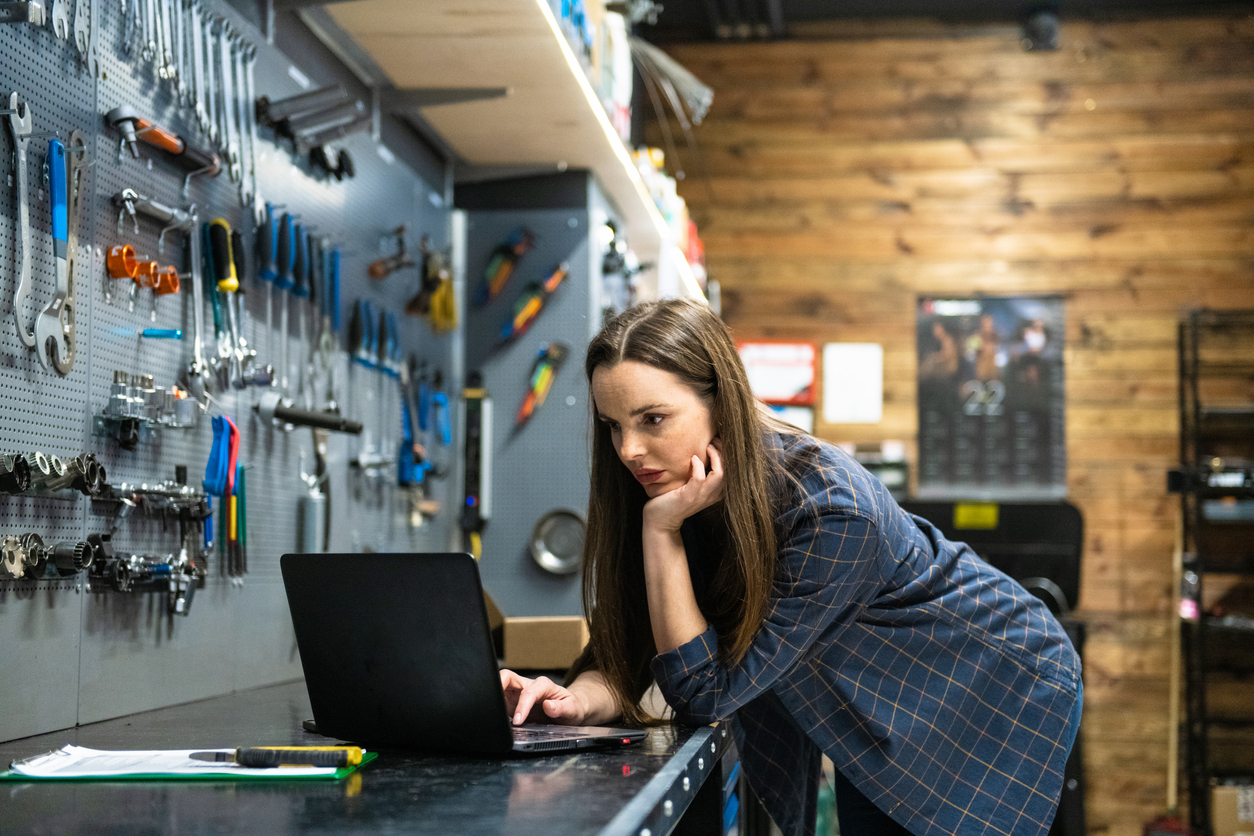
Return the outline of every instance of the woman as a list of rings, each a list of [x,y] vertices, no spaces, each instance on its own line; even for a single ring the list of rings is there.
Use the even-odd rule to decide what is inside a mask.
[[[730,718],[746,777],[784,834],[808,834],[814,830],[820,752],[837,767],[837,804],[842,833],[1045,834],[1054,815],[1081,708],[1080,663],[1061,628],[1042,603],[959,543],[948,542],[931,524],[903,512],[879,482],[840,450],[761,415],[726,326],[704,306],[673,300],[636,306],[608,323],[589,347],[586,363],[594,410],[591,486],[583,591],[591,638],[563,688],[545,678],[530,680],[502,670],[502,683],[513,720],[587,724],[648,722],[637,703],[653,679],[678,719],[701,724]]]

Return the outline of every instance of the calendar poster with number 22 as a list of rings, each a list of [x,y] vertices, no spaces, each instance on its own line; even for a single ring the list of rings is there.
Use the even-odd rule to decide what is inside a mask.
[[[933,499],[1044,500],[1066,497],[1066,467],[1063,345],[1065,329],[1063,302],[1060,296],[1022,296],[1018,297],[919,298],[917,316],[919,440],[918,496]]]

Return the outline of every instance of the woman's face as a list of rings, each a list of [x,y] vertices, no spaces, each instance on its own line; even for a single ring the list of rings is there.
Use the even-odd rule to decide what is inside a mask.
[[[597,416],[608,425],[615,449],[620,459],[642,485],[647,495],[652,498],[681,487],[691,477],[691,457],[697,455],[708,469],[707,447],[714,438],[710,409],[695,391],[673,374],[635,361],[625,361],[613,367],[599,366],[593,371],[591,387]]]

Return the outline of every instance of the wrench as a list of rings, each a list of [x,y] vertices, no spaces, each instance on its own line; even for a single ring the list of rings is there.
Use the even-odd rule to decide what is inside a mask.
[[[39,26],[44,25],[46,18],[43,4],[34,0],[8,0],[0,3],[0,23],[29,23]]]
[[[222,74],[222,98],[225,156],[227,160],[230,179],[234,182],[238,182],[240,178],[239,155],[239,148],[237,139],[235,111],[238,101],[233,73],[234,62],[231,53],[231,42],[232,36],[227,21],[223,18],[218,36],[219,56]]]
[[[203,349],[204,319],[204,297],[203,292],[201,239],[198,216],[193,213],[189,240],[191,264],[193,325],[194,329],[193,346],[193,357],[187,369],[187,381],[189,390],[193,396],[203,407],[207,405],[207,384],[211,379],[209,367],[205,360]]]
[[[86,164],[87,142],[84,134],[78,130],[72,130],[69,136],[69,144],[66,150],[67,188],[67,265],[69,280],[68,306],[71,333],[73,328],[74,282],[75,268],[78,255],[78,243],[84,193],[83,182],[83,170]],[[73,360],[72,356],[63,374],[68,372]],[[69,353],[74,354],[74,346]],[[72,341],[72,332],[69,337]]]
[[[18,103],[18,92],[12,92],[9,103],[8,124],[15,151],[17,178],[18,229],[17,244],[20,254],[17,286],[14,297],[13,314],[18,335],[25,347],[34,348],[36,341],[33,329],[29,331],[23,320],[24,309],[32,291],[31,276],[31,245],[28,202],[27,169],[27,141],[32,131],[33,117],[28,103]]]
[[[88,1],[88,42],[87,53],[85,57],[85,64],[91,78],[99,78],[99,61],[97,49],[99,19],[96,5]]]
[[[220,143],[222,139],[219,128],[217,108],[217,98],[212,35],[212,19],[202,13],[201,22],[202,29],[206,82],[207,86],[204,92],[204,97],[208,113],[208,124],[207,133],[212,143],[220,149]]]
[[[74,40],[79,53],[81,62],[86,66],[89,42],[90,24],[90,0],[76,0],[73,25],[74,29]]]
[[[41,364],[46,368],[53,368],[64,377],[72,368],[75,355],[73,280],[69,270],[67,203],[68,199],[66,149],[59,139],[50,139],[48,153],[52,215],[52,228],[57,278],[57,287],[52,301],[36,320],[36,347]]]
[[[254,71],[256,60],[256,48],[250,46],[245,61],[244,86],[244,105],[243,109],[249,137],[248,175],[249,187],[248,203],[252,203],[255,209],[261,202],[258,191],[257,181],[256,151],[258,140],[255,107]]]
[[[69,34],[69,19],[68,10],[66,6],[67,0],[53,0],[51,15],[52,27],[57,38],[64,40],[68,38]]]
[[[138,13],[140,0],[131,0],[129,6],[123,5],[123,51],[126,56],[132,56],[133,43],[138,27]]]
[[[172,14],[173,10],[170,0],[159,0],[160,27],[161,35],[161,51],[159,71],[159,76],[170,81],[175,77],[173,61],[173,37]]]
[[[235,96],[237,112],[239,119],[237,126],[237,136],[240,154],[240,173],[238,191],[241,206],[248,207],[252,201],[249,192],[249,181],[251,169],[248,163],[250,135],[248,129],[248,111],[244,65],[244,55],[247,45],[241,38],[235,42],[232,52],[233,66],[233,75],[236,87]]]
[[[184,57],[185,38],[183,6],[182,0],[173,0],[174,52],[174,76],[177,98],[181,106],[187,107],[187,87]]]
[[[202,24],[198,7],[192,3],[189,7],[189,21],[191,29],[192,65],[194,84],[194,102],[197,121],[202,133],[207,136],[210,130],[207,111],[202,34],[201,30]]]

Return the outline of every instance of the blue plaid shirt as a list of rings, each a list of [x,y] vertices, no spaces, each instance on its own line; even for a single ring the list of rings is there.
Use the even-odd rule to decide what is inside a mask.
[[[1080,662],[1061,626],[1038,599],[975,555],[966,544],[947,541],[933,525],[902,510],[878,480],[839,449],[806,436],[771,436],[773,451],[798,481],[800,496],[777,516],[779,563],[766,620],[743,659],[730,667],[719,659],[719,638],[713,627],[684,645],[653,658],[652,673],[678,719],[697,724],[730,718],[748,781],[786,836],[813,833],[821,752],[871,801],[917,836],[961,833],[1033,836],[1047,833],[1061,794],[1064,766],[1078,719]],[[703,584],[714,555],[701,554],[700,537],[685,523],[685,541],[696,587]]]

